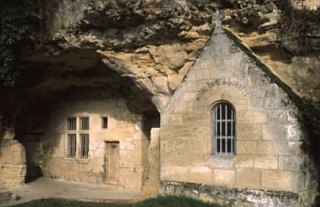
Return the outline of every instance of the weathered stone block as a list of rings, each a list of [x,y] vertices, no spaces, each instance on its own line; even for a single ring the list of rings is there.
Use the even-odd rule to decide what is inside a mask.
[[[237,169],[236,172],[236,180],[237,186],[247,187],[251,187],[258,188],[261,186],[260,181],[261,176],[260,175],[260,170],[248,169]]]
[[[273,127],[269,124],[263,124],[265,125],[261,125],[262,135],[262,139],[265,140],[273,140],[274,138],[274,136],[272,132],[273,132],[274,127]]]
[[[119,185],[127,189],[136,189],[140,190],[142,186],[142,174],[140,169],[124,168],[120,168],[119,171]]]
[[[262,170],[261,175],[261,181],[262,187],[270,189],[278,190],[291,191],[295,191],[294,180],[295,177],[293,173],[288,171],[267,170],[266,170]]]
[[[257,145],[256,141],[240,141],[240,139],[237,143],[237,150],[238,154],[245,155],[253,155],[257,153]]]
[[[221,185],[227,185],[234,186],[235,184],[235,170],[226,170],[220,169],[222,170],[216,170],[216,168],[213,172],[213,176],[214,184]]]
[[[166,180],[183,181],[188,182],[189,174],[189,168],[187,167],[169,166],[166,166],[161,168],[161,172],[160,176],[161,180]]]
[[[212,178],[212,170],[210,168],[206,167],[191,167],[189,173],[189,182],[198,183],[208,184],[211,185],[213,181]]]
[[[266,107],[269,108],[280,108],[281,106],[282,97],[281,97],[279,89],[277,85],[275,84],[271,84],[273,85],[265,89],[267,90],[266,97],[273,97],[271,98],[267,98],[266,101]]]
[[[193,77],[191,77],[195,80],[206,80],[211,79],[209,78],[213,75],[212,74],[210,70],[205,70],[206,69],[202,70],[198,70],[197,73],[193,74]]]
[[[214,169],[221,168],[231,169],[234,168],[235,161],[235,157],[229,156],[214,156],[214,155],[210,157],[210,164],[209,162],[210,167]]]
[[[1,141],[0,152],[0,186],[7,187],[11,187],[22,184],[25,180],[26,170],[26,158],[25,149],[23,145],[16,140],[10,140],[4,139],[6,140],[0,140]]]
[[[207,125],[209,125],[208,121],[205,116],[202,115],[204,114],[190,113],[186,113],[182,114],[182,119],[185,124],[185,125],[189,125],[195,127],[195,126],[197,127]],[[206,128],[208,128],[207,126]]]
[[[208,141],[205,141],[201,142],[197,139],[174,139],[174,138],[170,140],[165,140],[161,141],[161,147],[162,159],[165,163],[170,165],[174,163],[179,166],[184,165],[197,165],[208,160],[209,153],[209,145]],[[174,152],[175,156],[171,156]],[[175,146],[174,148],[171,146]]]
[[[239,124],[246,123],[254,123],[254,116],[252,111],[246,110],[240,110],[242,111],[238,111],[237,114],[237,123],[241,123]]]
[[[11,140],[3,139],[5,140],[1,140],[0,153],[1,151],[0,159],[0,163],[14,165],[18,165],[25,164],[26,162],[26,158],[24,146],[16,140]]]
[[[253,117],[254,123],[259,124],[263,124],[267,122],[267,115],[266,111],[259,111],[255,110],[253,113]]]
[[[257,143],[257,153],[261,155],[274,155],[279,154],[279,150],[278,152],[276,145],[275,147],[276,144],[273,142],[275,141],[261,141]]]
[[[267,114],[268,120],[274,122],[278,122],[285,123],[287,121],[287,117],[286,110],[282,109],[281,109],[275,108],[277,109],[267,109]]]
[[[279,156],[279,169],[284,170],[293,171],[297,171],[301,170],[301,169],[303,162],[303,156]]]
[[[262,133],[261,126],[257,124],[238,124],[237,127],[237,139],[240,140],[257,140],[261,139],[262,135]]]
[[[260,109],[265,107],[265,102],[264,98],[256,97],[252,97],[250,100],[250,108],[260,108]]]
[[[254,156],[242,155],[238,155],[236,158],[235,167],[238,168],[253,168],[254,158]]]
[[[26,170],[26,166],[24,165],[0,165],[0,185],[3,187],[12,187],[23,184],[25,181]]]
[[[236,104],[235,104],[237,108],[236,109],[240,111],[241,110],[247,110],[248,108],[248,100],[243,98],[244,97],[239,96],[241,97],[237,97]]]
[[[251,88],[250,89],[250,93],[253,98],[250,99],[250,103],[255,100],[257,99],[261,99],[265,97],[266,94],[265,85],[263,86],[259,86]],[[255,78],[259,79],[258,78],[258,77],[255,76]],[[252,78],[249,79],[252,80]]]
[[[254,159],[254,168],[263,169],[278,169],[278,157],[276,156],[256,156]]]
[[[287,146],[288,152],[288,154],[295,155],[297,156],[302,155],[303,152],[302,151],[301,146],[303,145],[303,141],[299,140],[291,140],[293,141],[288,141],[287,145],[288,147]]]

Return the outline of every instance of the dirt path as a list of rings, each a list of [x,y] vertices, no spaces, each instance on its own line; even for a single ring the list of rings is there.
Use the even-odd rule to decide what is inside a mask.
[[[118,189],[113,186],[107,186],[77,183],[43,177],[42,177],[31,183],[27,184],[23,186],[9,189],[10,192],[20,197],[20,199],[16,200],[12,200],[9,202],[4,204],[0,204],[0,206],[8,206],[44,198],[58,198],[78,200],[84,201],[105,202],[135,202],[143,199],[142,193],[138,191],[132,190],[128,190]]]

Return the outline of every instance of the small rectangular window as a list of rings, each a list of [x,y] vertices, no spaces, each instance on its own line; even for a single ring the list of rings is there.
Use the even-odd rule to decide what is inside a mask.
[[[80,134],[80,158],[86,159],[88,158],[89,148],[89,134]]]
[[[106,116],[104,117],[101,118],[102,123],[101,121],[101,126],[103,129],[107,129],[108,127],[108,117]]]
[[[74,158],[76,155],[76,134],[68,134],[67,137],[68,135],[67,152],[67,157],[72,158]]]
[[[80,117],[80,130],[89,130],[89,117]]]
[[[67,123],[68,121],[67,125],[67,129],[70,130],[76,130],[77,122],[77,121],[76,117],[70,117],[69,119],[68,117]]]

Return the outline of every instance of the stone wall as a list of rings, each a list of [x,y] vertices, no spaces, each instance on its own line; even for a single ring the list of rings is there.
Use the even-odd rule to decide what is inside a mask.
[[[145,179],[144,181],[143,192],[145,196],[152,196],[157,195],[159,194],[160,184],[160,129],[158,128],[152,128],[151,133],[150,139],[150,143],[148,149],[148,166]]]
[[[91,100],[85,101],[65,102],[59,105],[53,113],[47,128],[43,136],[40,140],[40,164],[44,175],[53,177],[62,178],[67,180],[91,183],[109,183],[106,173],[107,162],[105,156],[106,142],[111,141],[119,142],[119,182],[114,184],[124,188],[141,189],[144,170],[146,163],[143,162],[143,150],[147,150],[148,140],[142,132],[141,127],[142,115],[133,114],[129,111],[124,100],[119,99],[114,100],[93,101]],[[89,159],[71,158],[67,158],[66,154],[67,150],[66,134],[67,124],[67,117],[86,116],[90,118],[89,143]],[[101,129],[101,116],[108,116],[108,129]]]
[[[16,140],[10,139],[2,139],[4,140],[0,140],[0,186],[3,187],[12,187],[23,184],[25,182],[26,168],[26,160],[25,149],[23,145]]]
[[[175,93],[167,106],[161,113],[161,181],[174,181],[205,184],[211,186],[224,186],[230,188],[245,188],[306,193],[312,189],[307,182],[309,174],[309,166],[306,166],[306,157],[300,149],[304,138],[298,119],[298,110],[288,96],[267,74],[263,65],[256,62],[235,44],[224,31],[218,28],[213,35],[211,40],[196,61],[182,84]],[[234,107],[236,112],[236,156],[217,156],[212,154],[212,122],[211,113],[213,105],[221,100],[229,101]]]
[[[224,206],[247,207],[251,207],[264,206],[268,207],[272,206],[277,207],[298,207],[305,206],[302,199],[298,193],[288,192],[283,192],[267,190],[255,190],[244,188],[235,188],[211,186],[207,185],[191,183],[179,182],[161,182],[161,192],[167,195],[180,195],[192,197],[215,203]]]

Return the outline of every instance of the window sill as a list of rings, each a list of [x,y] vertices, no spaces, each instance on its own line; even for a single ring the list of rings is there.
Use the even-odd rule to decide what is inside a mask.
[[[75,161],[81,163],[88,163],[89,162],[89,158],[79,158],[75,157],[75,158],[64,157],[65,160],[70,161]]]
[[[74,157],[64,157],[65,160],[76,160],[77,158],[76,157],[72,158]]]
[[[209,159],[209,166],[213,168],[234,168],[234,166],[236,159],[236,155],[211,155]]]
[[[78,162],[81,164],[87,164],[89,162],[89,158],[78,158]]]

